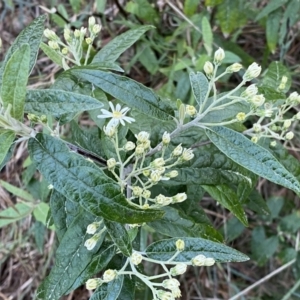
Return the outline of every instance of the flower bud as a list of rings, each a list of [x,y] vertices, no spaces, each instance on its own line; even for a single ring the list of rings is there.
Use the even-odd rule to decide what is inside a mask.
[[[117,274],[116,270],[109,269],[105,271],[103,275],[103,281],[105,282],[109,282],[113,280],[114,280],[117,275]]]
[[[183,151],[182,155],[181,157],[183,161],[188,161],[192,159],[193,159],[194,155],[192,149],[186,149],[186,147]]]
[[[147,203],[145,203],[142,207],[142,209],[149,209],[150,207],[151,206]]]
[[[54,50],[59,50],[60,49],[58,43],[55,41],[50,40],[49,42],[48,40],[48,43],[49,47],[53,49]]]
[[[174,150],[173,149],[172,155],[176,157],[181,155],[183,150],[182,146],[181,145],[180,143]]]
[[[151,144],[150,140],[148,140],[144,142],[143,141],[142,145],[144,149],[145,150],[149,149],[151,145]]]
[[[201,255],[198,255],[191,260],[192,264],[195,266],[203,266],[205,262],[206,258],[204,255],[200,254]]]
[[[137,186],[133,186],[132,189],[133,195],[138,197],[142,195],[143,191],[143,189],[141,187]]]
[[[81,27],[80,32],[81,36],[84,36],[86,34],[87,28],[83,27]]]
[[[49,184],[47,188],[50,190],[51,190],[55,187],[51,184]]]
[[[34,115],[35,114],[28,113],[27,116],[28,120],[31,120],[29,121],[36,123],[40,121],[38,120],[40,120],[38,116]]]
[[[212,258],[206,258],[204,262],[204,266],[211,266],[215,264],[215,260]]]
[[[139,265],[142,261],[143,260],[143,256],[139,253],[137,252],[133,252],[130,258],[132,263],[135,265]]]
[[[155,170],[151,172],[150,178],[153,183],[156,183],[161,180],[161,173],[159,171]]]
[[[55,32],[49,29],[45,29],[44,32],[44,36],[50,40],[55,41],[59,40]]]
[[[133,142],[130,141],[126,142],[126,143],[124,147],[124,150],[127,151],[131,151],[131,150],[135,149],[135,144]]]
[[[170,142],[170,134],[168,132],[164,132],[163,136],[162,137],[162,141],[164,145],[168,145]]]
[[[175,242],[176,248],[176,250],[179,251],[183,251],[185,247],[185,243],[184,240],[179,239]]]
[[[211,77],[211,75],[212,75],[214,71],[214,67],[212,63],[208,61],[206,62],[205,63],[203,68],[205,73],[206,73],[207,77]]]
[[[250,104],[251,102],[255,107],[259,107],[264,104],[265,101],[265,97],[261,94],[262,95],[257,95],[253,96],[250,100]]]
[[[101,31],[102,26],[98,24],[95,24],[92,28],[92,33],[96,35],[97,34]]]
[[[111,158],[107,160],[107,165],[109,170],[113,169],[116,165],[116,160],[113,158]]]
[[[161,206],[166,206],[172,203],[172,198],[170,197],[165,197],[164,195],[160,194],[155,198],[155,203]]]
[[[292,122],[290,121],[292,120],[285,120],[283,124],[283,127],[286,129],[290,127]]]
[[[163,158],[159,158],[155,159],[155,160],[151,162],[151,167],[156,168],[158,168],[164,166],[165,162]]]
[[[167,279],[162,282],[162,284],[164,288],[172,291],[174,289],[179,287],[180,285],[179,281],[177,279],[171,278],[173,279]]]
[[[136,134],[136,137],[138,141],[138,142],[143,143],[149,140],[149,133],[145,131],[141,131],[137,136]]]
[[[300,112],[298,112],[295,116],[296,119],[299,120],[300,120]]]
[[[214,63],[216,64],[220,64],[223,60],[225,57],[225,53],[223,49],[221,48],[219,48],[219,49],[215,51],[214,58]]]
[[[41,115],[40,117],[40,121],[45,124],[46,122],[47,124],[47,116],[45,115]]]
[[[110,138],[114,136],[116,132],[117,127],[113,125],[107,125],[109,126],[105,126],[104,125],[103,130],[106,136],[110,137]]]
[[[173,203],[179,203],[184,201],[188,198],[187,197],[186,193],[179,193],[172,198],[173,199]]]
[[[294,137],[294,133],[290,131],[286,133],[285,138],[287,140],[292,140]]]
[[[151,196],[151,192],[148,190],[144,190],[142,194],[142,195],[145,199],[149,199]]]
[[[174,288],[172,291],[172,296],[175,298],[180,298],[181,296],[181,290],[177,287],[178,288]]]
[[[184,274],[185,273],[187,269],[187,265],[183,263],[178,263],[175,267],[171,268],[170,271],[171,276],[175,276]]]
[[[0,51],[3,45],[2,39],[0,37]]]
[[[94,222],[90,224],[87,226],[87,228],[86,233],[89,234],[95,234],[97,230],[100,226],[99,222]]]
[[[90,28],[91,28],[95,25],[96,21],[94,17],[93,16],[89,17],[88,22],[89,29]]]
[[[270,144],[270,147],[274,148],[274,146],[275,148],[277,144],[276,141],[272,141]]]
[[[89,37],[85,39],[86,43],[89,45],[93,43],[93,39]]]
[[[186,111],[184,103],[183,105],[182,103],[179,107],[178,113],[179,117],[179,120],[180,124],[183,124],[185,117]]]
[[[256,123],[254,125],[253,123],[253,128],[254,132],[257,132],[255,133],[260,132],[261,132],[262,126],[260,124]]]
[[[250,98],[251,98],[257,94],[258,93],[258,89],[255,84],[252,84],[246,88],[245,91],[244,90],[241,94],[241,97]]]
[[[97,288],[102,285],[102,280],[99,278],[92,278],[94,279],[89,279],[86,283],[86,289],[89,290],[93,290]]]
[[[236,119],[241,122],[245,120],[246,118],[246,114],[243,112],[241,112],[236,115]]]
[[[186,114],[193,117],[194,116],[197,114],[197,111],[195,107],[190,105],[186,105]]]
[[[84,245],[87,249],[88,250],[90,251],[91,250],[96,246],[98,240],[98,236],[95,236],[95,235],[91,238],[86,240],[84,244]]]
[[[71,31],[67,28],[65,28],[64,31],[64,37],[67,42],[71,42],[72,38],[71,35]]]
[[[291,93],[287,99],[287,103],[296,104],[298,101],[299,94],[296,92],[292,92],[294,93]]]
[[[61,52],[63,55],[67,55],[68,53],[68,48],[64,47],[61,51]]]
[[[138,155],[142,155],[144,152],[145,151],[143,146],[144,145],[141,144],[137,145],[137,146],[135,150],[135,154]]]
[[[226,73],[228,73],[239,72],[243,67],[242,65],[238,63],[235,63],[226,68]]]
[[[168,292],[164,290],[159,290],[157,291],[158,299],[161,300],[174,300],[174,298],[171,292]]]
[[[178,176],[178,172],[179,171],[173,170],[172,171],[164,175],[170,178],[174,178]]]
[[[279,86],[278,89],[281,90],[285,89],[287,81],[288,81],[288,77],[287,76],[283,76],[282,78]]]
[[[243,78],[245,81],[249,81],[259,76],[261,72],[261,66],[260,66],[256,63],[255,62],[251,64],[246,71],[243,77]]]
[[[251,139],[251,140],[253,143],[257,143],[258,141],[258,137],[257,136],[253,136]]]
[[[143,169],[143,174],[144,176],[149,177],[150,175],[150,170],[148,169],[144,170]]]
[[[75,29],[74,33],[74,37],[77,38],[78,38],[82,35],[81,34],[80,30],[76,29]]]

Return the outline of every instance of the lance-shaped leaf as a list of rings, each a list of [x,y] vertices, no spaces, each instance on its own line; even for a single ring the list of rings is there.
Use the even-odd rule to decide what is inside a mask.
[[[2,162],[3,164],[5,160],[13,142],[15,137],[15,133],[13,131],[5,130],[0,130],[0,166],[2,166]]]
[[[74,75],[81,80],[88,81],[105,92],[118,99],[127,105],[131,108],[134,108],[143,113],[151,116],[157,119],[167,120],[172,118],[172,109],[166,104],[168,103],[162,101],[160,97],[155,94],[152,90],[137,82],[129,78],[108,72],[95,69],[88,66],[83,67],[77,67],[69,70],[65,73]]]
[[[98,245],[91,251],[87,249],[84,245],[85,242],[90,236],[86,234],[86,229],[89,224],[93,222],[95,218],[90,214],[86,212],[82,212],[72,223],[65,234],[56,252],[56,257],[55,264],[50,273],[39,288],[37,294],[37,299],[44,300],[59,300],[74,283],[80,275],[85,270],[96,255],[103,240],[104,236],[98,241]]]
[[[192,88],[192,89],[195,99],[199,105],[201,105],[207,95],[208,90],[209,86],[208,81],[206,77],[203,73],[199,72],[196,73],[192,72],[190,74],[190,80]]]
[[[279,163],[275,157],[268,151],[262,147],[252,142],[243,135],[230,129],[219,126],[207,129],[206,133],[210,140],[226,155],[234,161],[244,167],[256,174],[269,180],[277,184],[281,185],[294,191],[298,194],[300,194],[300,185],[297,179]]]
[[[139,223],[151,221],[162,217],[163,212],[158,210],[145,210],[139,209],[129,204],[120,189],[119,185],[113,180],[105,175],[104,172],[93,163],[85,159],[81,156],[75,153],[70,152],[64,142],[47,135],[39,134],[36,137],[29,140],[29,149],[32,160],[37,163],[37,167],[47,180],[56,190],[64,195],[69,199],[80,204],[86,210],[97,216],[101,216],[109,220],[124,223]]]
[[[246,215],[243,209],[242,204],[235,192],[227,186],[225,185],[212,185],[210,186],[206,185],[201,186],[216,200],[226,208],[232,212],[243,224],[243,225],[248,226],[247,216]]]
[[[40,115],[43,114],[49,114],[54,116],[58,116],[62,115],[66,113],[74,113],[98,108],[103,107],[103,104],[98,100],[92,97],[72,92],[65,91],[61,90],[48,89],[46,90],[27,90],[26,96],[25,111],[28,112]]]
[[[204,255],[207,257],[214,258],[218,262],[240,262],[247,261],[249,258],[244,254],[221,243],[218,243],[200,238],[180,238],[185,244],[184,250],[173,260],[179,262],[189,262],[191,259],[200,254]],[[178,238],[171,238],[173,239],[162,240],[154,243],[148,246],[146,250],[147,256],[153,259],[161,261],[166,261],[170,259],[176,252],[176,242]]]
[[[111,282],[102,284],[101,286],[97,288],[90,299],[91,300],[114,300],[118,299],[119,296],[122,289],[124,277],[125,276],[121,275],[117,277],[112,281]]]
[[[55,50],[51,48],[51,47],[44,43],[42,43],[41,42],[40,47],[45,54],[55,63],[61,67],[63,67],[62,58],[62,56]]]
[[[153,26],[147,25],[146,26],[142,26],[138,28],[130,30],[118,36],[111,41],[106,45],[95,55],[93,59],[92,64],[99,63],[115,62],[120,55],[127,49],[135,43],[144,33],[150,29],[154,28]]]
[[[13,54],[6,64],[3,74],[2,81],[1,96],[5,109],[11,104],[11,116],[18,120],[22,120],[24,112],[24,106],[26,91],[26,87],[28,79],[28,75],[30,58],[30,48],[28,44],[24,44],[17,50]]]
[[[1,84],[1,74],[6,65],[6,64],[16,50],[18,50],[23,44],[28,44],[30,48],[30,53],[29,74],[34,66],[38,54],[39,48],[43,34],[44,28],[44,23],[47,15],[42,15],[37,18],[22,31],[15,40],[7,52],[4,61],[0,70],[0,86]]]
[[[132,253],[132,246],[130,238],[127,231],[123,225],[119,223],[110,221],[104,219],[104,223],[107,230],[111,238],[119,249],[124,255],[129,257]]]

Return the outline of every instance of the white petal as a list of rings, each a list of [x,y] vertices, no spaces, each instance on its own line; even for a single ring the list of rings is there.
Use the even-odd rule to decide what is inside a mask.
[[[116,111],[118,111],[118,113],[121,109],[121,105],[118,103],[116,106]]]
[[[117,119],[112,119],[108,122],[107,127],[108,128],[111,126],[117,127],[118,123],[119,125],[119,120]]]
[[[124,126],[125,126],[125,123],[123,119],[119,119],[120,123]]]
[[[130,117],[124,117],[123,119],[129,123],[134,122],[135,122],[135,119]]]
[[[121,110],[122,114],[126,114],[130,109],[131,108],[125,107]]]
[[[112,111],[115,111],[115,108],[112,102],[110,101],[109,100],[109,104],[110,106]]]
[[[97,115],[97,118],[108,118],[112,116],[104,115]]]

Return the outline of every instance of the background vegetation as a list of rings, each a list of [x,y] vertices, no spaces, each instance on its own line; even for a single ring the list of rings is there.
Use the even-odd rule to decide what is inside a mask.
[[[35,18],[44,13],[49,13],[48,28],[55,29],[57,35],[62,35],[64,26],[69,23],[74,29],[86,25],[89,17],[94,16],[102,23],[101,42],[94,44],[94,52],[114,37],[137,24],[150,24],[156,26],[122,56],[119,61],[127,76],[155,89],[160,95],[173,99],[180,99],[187,104],[193,104],[189,80],[189,71],[202,71],[204,63],[211,58],[216,48],[221,47],[227,52],[224,67],[238,61],[246,67],[254,61],[261,64],[265,71],[272,61],[279,61],[286,66],[293,79],[292,90],[299,91],[299,54],[300,50],[299,29],[300,2],[296,0],[247,1],[243,0],[187,0],[183,1],[171,0],[149,1],[145,0],[123,1],[98,0],[94,1],[66,0],[39,1],[5,0],[0,3],[0,34],[3,42],[2,55],[20,31]],[[251,207],[256,213],[248,211],[249,227],[245,228],[238,220],[205,195],[200,202],[215,225],[225,236],[226,244],[250,256],[251,260],[245,263],[223,265],[207,269],[191,269],[180,279],[183,284],[183,299],[300,299],[300,265],[297,258],[300,223],[299,198],[285,189],[260,179],[255,195],[261,203],[260,207]],[[33,299],[34,292],[53,264],[53,253],[56,245],[55,232],[46,227],[48,193],[47,182],[35,174],[35,166],[30,163],[24,146],[21,142],[15,150],[13,157],[0,173],[0,299]],[[59,68],[41,53],[30,82],[32,88],[46,87],[53,82]],[[299,130],[296,124],[294,129],[297,139],[285,145],[295,159],[288,159],[284,165],[300,177],[299,150]],[[239,81],[239,74],[235,73],[220,82],[219,89],[226,91]],[[88,299],[88,292],[83,288],[64,299]],[[257,285],[241,296],[234,296],[253,284]],[[139,299],[148,299],[148,295],[141,289]],[[82,116],[81,125],[90,126],[89,121]],[[277,155],[284,159],[285,152],[279,148]]]

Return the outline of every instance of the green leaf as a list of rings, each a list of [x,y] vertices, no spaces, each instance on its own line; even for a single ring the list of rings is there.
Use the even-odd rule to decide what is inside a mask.
[[[280,21],[282,17],[282,11],[281,9],[273,12],[268,16],[266,26],[266,34],[267,44],[269,48],[270,51],[274,54],[275,51],[277,46],[279,35]]]
[[[1,186],[7,190],[7,191],[16,196],[22,199],[27,201],[28,202],[34,202],[34,198],[31,194],[24,190],[25,189],[19,188],[14,186],[9,183],[2,180],[0,180],[0,182]]]
[[[49,205],[50,205],[51,216],[52,216],[55,227],[56,234],[59,241],[61,241],[65,233],[70,225],[73,221],[80,213],[82,209],[77,203],[71,201],[55,190],[53,190],[51,194],[50,201]]]
[[[35,64],[44,30],[44,23],[46,18],[46,14],[38,17],[23,30],[18,36],[7,52],[1,69],[0,70],[0,74],[3,72],[1,72],[6,66],[6,62],[10,59],[14,52],[18,50],[21,46],[25,44],[29,44],[30,48],[30,54],[29,73],[31,72]],[[1,84],[1,75],[0,77],[0,86]]]
[[[226,242],[229,243],[230,243],[237,238],[244,232],[245,228],[245,227],[237,218],[233,217],[226,221],[226,225],[223,226],[222,231],[226,237]]]
[[[91,67],[104,70],[111,70],[119,72],[124,72],[124,70],[117,64],[113,62],[107,61],[109,62],[103,62],[93,63],[89,64],[89,67]]]
[[[103,171],[94,164],[75,153],[70,152],[64,142],[50,136],[39,134],[35,138],[29,139],[29,150],[32,160],[37,163],[37,167],[47,180],[48,182],[52,184],[57,191],[61,193],[69,199],[79,204],[88,211],[97,216],[101,216],[109,220],[124,223],[138,223],[151,221],[163,216],[163,212],[158,210],[145,210],[139,209],[129,204],[120,189],[119,185],[113,180],[105,175]]]
[[[203,73],[199,72],[196,73],[192,72],[190,74],[190,80],[192,88],[192,89],[195,99],[200,106],[203,102],[207,94],[209,85],[206,77]]]
[[[0,130],[0,164],[2,164],[4,162],[11,147],[15,138],[15,134],[13,131],[5,130]]]
[[[17,221],[26,217],[31,214],[34,208],[31,204],[21,203],[17,203],[14,207],[10,207],[6,209],[0,211],[0,228],[1,228]]]
[[[110,221],[104,219],[104,223],[107,230],[111,238],[114,242],[115,244],[122,253],[123,254],[128,257],[132,254],[132,246],[130,238],[127,231],[123,225],[119,223]]]
[[[98,108],[103,107],[103,104],[98,100],[89,96],[84,95],[80,94],[61,90],[48,89],[46,90],[28,90],[26,94],[26,98],[25,109],[28,112],[40,115],[43,114],[49,114],[57,117],[66,113],[73,113],[80,112],[86,110],[90,110]]]
[[[24,106],[26,91],[26,87],[28,79],[29,66],[30,58],[30,48],[28,44],[23,44],[19,49],[15,51],[7,62],[4,70],[2,80],[1,96],[5,109],[10,105],[12,106],[10,112],[11,116],[18,120],[22,120],[24,112]]]
[[[282,6],[288,1],[286,0],[272,0],[274,1],[270,1],[258,14],[255,19],[255,21],[257,21],[264,17],[269,16],[269,14],[278,9],[278,8],[282,8]]]
[[[165,214],[162,219],[148,223],[148,225],[160,233],[172,237],[200,237],[219,242],[223,240],[221,236],[218,231],[213,228],[208,221],[198,214],[198,219],[192,217],[188,214],[178,210],[172,207],[163,207]]]
[[[150,29],[154,28],[154,27],[150,25],[145,25],[147,26],[142,26],[135,29],[132,29],[116,37],[102,48],[94,57],[92,61],[93,65],[97,63],[108,63],[115,62],[121,54],[135,43],[144,33]]]
[[[138,52],[139,54],[138,58],[141,63],[146,69],[149,73],[153,75],[158,71],[159,67],[159,62],[156,57],[155,52],[152,50],[151,45],[146,45],[142,44],[139,48],[138,46],[137,54]]]
[[[40,222],[44,225],[46,225],[47,216],[49,211],[49,206],[48,204],[44,202],[40,202],[35,208],[33,212],[33,214],[36,220]]]
[[[135,1],[130,1],[126,3],[125,10],[128,12],[135,15],[141,19],[149,22],[154,23],[158,20],[158,16],[157,12],[148,0],[133,0]]]
[[[270,213],[270,211],[267,205],[265,200],[262,196],[257,190],[253,190],[245,203],[250,209],[261,215],[269,215]]]
[[[240,28],[242,26],[246,23],[247,19],[243,7],[240,7],[245,4],[236,1],[228,0],[223,0],[221,4],[218,7],[218,9],[216,15],[218,21],[219,21],[222,32],[227,35],[231,33],[236,29]]]
[[[210,140],[226,155],[234,161],[250,171],[275,183],[281,185],[294,191],[298,194],[300,194],[300,185],[296,178],[282,166],[270,152],[258,145],[253,143],[243,135],[225,127],[217,126],[206,130],[206,133]]]
[[[118,300],[130,300],[135,299],[135,295],[136,283],[135,278],[130,276],[124,276],[123,284],[122,289],[119,295]]]
[[[103,240],[104,236],[98,241],[98,245],[92,250],[90,251],[84,246],[85,240],[90,237],[86,233],[87,226],[94,221],[93,216],[86,212],[82,212],[73,222],[63,237],[56,251],[56,255],[55,264],[49,275],[38,289],[37,294],[37,299],[44,300],[57,300],[66,293],[66,292],[74,283],[80,275],[84,271],[95,256]]]
[[[131,108],[134,108],[145,114],[149,115],[157,119],[167,120],[172,118],[173,113],[170,107],[157,96],[152,90],[137,82],[126,77],[111,73],[93,69],[89,69],[88,67],[77,67],[66,72],[75,75],[79,79],[87,81],[91,83],[105,92],[118,99]]]
[[[191,259],[200,254],[213,258],[218,262],[242,262],[250,259],[245,255],[240,252],[225,245],[224,244],[211,241],[200,238],[180,238],[184,241],[185,245],[184,250],[177,255],[174,261],[179,262],[189,262]],[[157,242],[153,243],[146,248],[146,253],[149,258],[161,261],[167,261],[177,252],[175,244],[178,238],[173,238],[171,239],[161,240]]]
[[[269,65],[268,70],[264,77],[262,82],[262,86],[267,86],[274,89],[276,91],[277,91],[280,84],[283,76],[286,76],[288,79],[284,89],[281,90],[281,92],[287,92],[289,89],[291,85],[291,75],[289,71],[281,62],[275,61]]]
[[[295,234],[300,228],[300,212],[298,211],[296,211],[291,214],[287,215],[281,219],[280,224],[280,229],[289,233],[293,233]]]
[[[117,277],[112,281],[111,282],[102,284],[101,286],[97,288],[90,299],[91,300],[113,300],[118,299],[119,296],[122,289],[124,277],[125,276],[121,275]]]
[[[200,0],[185,0],[184,3],[184,10],[183,10],[185,15],[190,17],[193,16],[196,12],[197,8],[200,3]]]
[[[208,55],[211,56],[213,48],[213,35],[210,23],[208,19],[204,16],[202,19],[202,30],[203,40],[204,46],[206,50]],[[205,78],[207,81],[206,77]]]
[[[264,85],[262,85],[258,87],[258,92],[264,95],[266,101],[271,102],[276,102],[279,100],[285,101],[283,100],[286,99],[286,95],[282,92],[281,91],[277,91],[272,87]],[[288,83],[288,87],[290,85],[289,81]],[[285,88],[286,90],[286,87]]]
[[[241,203],[238,197],[234,191],[227,186],[225,185],[216,185],[212,186],[204,185],[202,187],[216,200],[222,205],[233,213],[243,224],[243,225],[248,226],[247,216],[246,215],[244,211]]]
[[[58,53],[58,52],[53,49],[46,44],[41,42],[40,47],[45,54],[55,63],[61,67],[63,68],[62,58]]]

